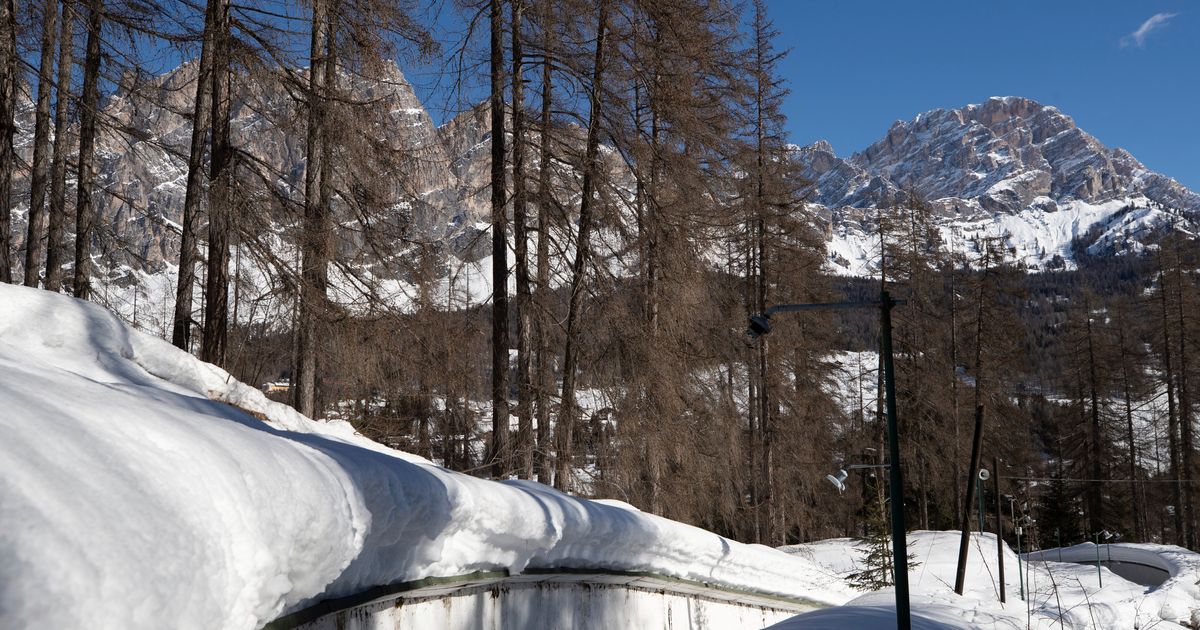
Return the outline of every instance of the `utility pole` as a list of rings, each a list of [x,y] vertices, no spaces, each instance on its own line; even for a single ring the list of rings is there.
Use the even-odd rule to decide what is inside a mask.
[[[969,476],[966,482],[966,494],[962,513],[961,534],[955,584],[955,592],[960,595],[964,593],[967,557],[969,545],[970,529],[969,515],[971,505],[974,500],[975,488],[976,484]],[[983,416],[983,405],[978,405],[975,411],[975,421],[974,434],[969,471],[972,476],[977,475],[979,464],[982,438]]]
[[[771,331],[770,316],[776,313],[816,310],[834,310],[856,308],[880,308],[881,350],[884,370],[889,456],[891,521],[897,626],[899,630],[911,630],[911,620],[908,582],[907,543],[904,511],[903,486],[896,407],[891,314],[891,308],[905,303],[901,300],[894,300],[887,290],[881,290],[879,302],[853,302],[775,305],[749,318],[748,336],[753,340]],[[968,496],[968,507],[972,499]],[[977,447],[979,434],[977,430]],[[969,514],[969,509],[963,512]]]
[[[1019,595],[1023,601],[1025,598],[1024,573],[1021,560],[1022,548],[1021,537],[1023,532],[1022,527],[1015,514],[1015,500],[1012,495],[1008,495],[1007,498],[1010,504],[1010,514],[1014,524],[1017,546],[1016,553],[1020,586]]]
[[[998,463],[998,457],[993,456],[993,469],[995,473],[995,498],[998,574],[999,599],[1001,603],[1006,603],[1006,594],[1004,560],[1003,547],[1004,549],[1001,497],[1000,490],[1000,471]]]
[[[897,304],[885,289],[880,296],[882,350],[885,372],[885,394],[889,448],[891,512],[897,615],[897,625],[900,630],[909,630],[911,626],[909,599],[906,536],[904,517],[902,468],[900,464],[900,454],[896,407],[892,339],[891,309]]]

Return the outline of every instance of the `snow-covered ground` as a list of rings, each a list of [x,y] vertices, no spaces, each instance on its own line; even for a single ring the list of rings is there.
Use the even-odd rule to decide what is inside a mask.
[[[728,587],[837,604],[854,595],[842,581],[811,561],[762,546],[745,545],[617,503],[579,500],[532,482],[497,483],[450,472],[420,458],[388,449],[356,435],[346,422],[315,423],[161,340],[130,328],[99,306],[38,290],[0,284],[0,432],[0,628],[253,628],[319,598],[350,595],[376,585],[485,570],[584,568],[645,571]]]
[[[1047,197],[1039,197],[1029,206],[1016,213],[991,213],[974,204],[974,211],[965,217],[938,217],[936,221],[944,251],[964,255],[969,262],[980,258],[977,243],[988,238],[1002,238],[1006,244],[1008,262],[1020,264],[1034,271],[1046,270],[1060,264],[1066,269],[1076,268],[1072,246],[1078,238],[1087,237],[1086,247],[1089,254],[1137,255],[1146,250],[1147,237],[1179,221],[1178,214],[1163,208],[1140,194],[1096,203],[1074,200],[1057,204]],[[826,270],[834,274],[865,277],[879,275],[879,236],[868,221],[867,226],[848,219],[836,220],[827,247],[828,256]],[[834,213],[853,212],[867,218],[874,218],[876,210],[842,210]],[[1046,211],[1047,205],[1053,206],[1055,211]]]
[[[973,534],[963,597],[953,593],[960,532],[919,531],[910,533],[908,549],[917,565],[909,571],[913,628],[934,629],[981,628],[1098,628],[1157,628],[1163,630],[1182,628],[1200,619],[1200,555],[1173,546],[1120,544],[1112,546],[1112,558],[1168,568],[1172,577],[1159,587],[1147,587],[1123,579],[1106,568],[1102,569],[1102,589],[1095,565],[1055,561],[1057,552],[1024,555],[1026,599],[1022,600],[1016,554],[1006,545],[1004,549],[1007,603],[1001,604],[998,597],[996,540],[993,534]],[[864,594],[845,605],[807,613],[773,627],[783,630],[866,629],[895,627],[894,590]],[[863,554],[852,539],[836,539],[784,548],[792,553],[812,560],[834,575],[843,576],[861,568]],[[1063,560],[1094,560],[1096,548],[1087,543],[1064,551]],[[1111,550],[1101,547],[1101,558],[1107,562]]]
[[[0,628],[253,628],[323,598],[347,596],[384,584],[475,572],[574,569],[642,571],[738,589],[836,605],[786,622],[788,628],[890,628],[894,625],[893,592],[857,593],[843,580],[862,560],[853,540],[837,539],[777,550],[730,541],[709,532],[646,514],[620,502],[579,500],[527,481],[492,482],[447,471],[419,457],[385,448],[357,435],[346,422],[314,422],[152,336],[133,330],[101,307],[42,291],[0,284],[0,490]],[[1181,628],[1200,621],[1200,556],[1175,547],[1122,544],[1102,551],[1116,559],[1161,567],[1170,577],[1161,586],[1145,588],[1104,569],[1101,589],[1095,567],[1029,554],[1025,567],[1027,599],[1019,599],[1016,556],[1006,547],[1008,604],[996,601],[994,537],[975,536],[965,597],[952,594],[958,532],[914,532],[909,545],[917,564],[910,573],[915,628]],[[1096,550],[1087,546],[1063,551],[1070,560]]]

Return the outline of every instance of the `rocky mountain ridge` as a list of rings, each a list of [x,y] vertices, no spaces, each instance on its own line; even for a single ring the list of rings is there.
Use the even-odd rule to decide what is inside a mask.
[[[915,196],[933,207],[946,249],[970,258],[981,236],[1004,236],[1014,257],[1032,270],[1069,266],[1082,238],[1085,251],[1102,256],[1142,252],[1159,231],[1173,227],[1199,234],[1200,196],[1166,176],[1150,171],[1125,150],[1108,148],[1057,109],[1021,97],[997,97],[977,105],[935,110],[893,124],[882,139],[845,159],[825,141],[794,149],[793,154],[809,184],[809,200],[817,216],[825,218],[830,272],[870,276],[878,265],[873,233],[879,208],[895,207]],[[164,75],[125,81],[105,100],[103,117],[111,122],[98,141],[99,181],[106,192],[95,199],[102,226],[102,257],[108,256],[111,283],[134,297],[147,285],[150,302],[166,302],[173,290],[191,123],[189,115],[195,79],[195,63],[188,63]],[[446,270],[457,261],[488,262],[479,237],[487,211],[487,180],[490,164],[487,104],[473,108],[437,127],[398,68],[392,68],[376,81],[352,80],[351,92],[377,104],[382,138],[404,158],[395,168],[395,202],[413,235],[426,243],[438,243]],[[275,175],[271,185],[294,200],[302,199],[305,164],[302,125],[297,106],[280,79],[240,83],[232,104],[234,143]],[[14,220],[14,252],[24,240],[28,182],[18,179]],[[32,130],[31,103],[21,108],[17,148],[29,160]],[[487,294],[482,268],[469,292]],[[295,227],[282,218],[269,228],[284,234]],[[128,294],[112,299],[127,304]]]
[[[838,157],[826,141],[795,149],[794,156],[803,166],[803,175],[811,181],[810,201],[826,209],[831,217],[830,237],[834,269],[844,273],[868,273],[873,266],[859,251],[869,252],[868,240],[875,209],[901,205],[912,195],[933,207],[949,249],[968,254],[970,240],[981,235],[1005,236],[1021,262],[1034,269],[1071,264],[1072,241],[1086,236],[1094,240],[1084,245],[1090,253],[1119,255],[1143,250],[1153,233],[1173,225],[1195,234],[1200,211],[1200,196],[1169,177],[1151,171],[1124,149],[1106,147],[1058,109],[1023,97],[993,97],[984,103],[953,109],[938,109],[893,124],[883,138],[848,158]]]
[[[177,259],[179,226],[185,190],[186,166],[192,127],[190,113],[196,78],[196,62],[189,62],[164,75],[125,79],[102,103],[102,126],[97,142],[98,184],[103,193],[96,196],[95,207],[103,227],[101,237],[132,251],[120,263],[157,270]],[[412,209],[412,223],[424,237],[437,238],[457,207],[467,202],[462,192],[470,187],[459,179],[458,156],[450,153],[455,147],[477,144],[479,129],[467,129],[458,135],[473,136],[451,140],[433,122],[399,69],[392,66],[376,81],[350,80],[348,90],[362,100],[371,102],[390,145],[402,156],[403,190],[396,190],[396,202]],[[259,164],[259,169],[275,179],[271,184],[283,197],[302,199],[305,164],[303,122],[294,99],[288,92],[281,76],[236,82],[231,102],[231,133],[234,146]],[[25,235],[28,204],[28,178],[17,177],[13,249],[21,248]],[[17,149],[24,159],[30,159],[32,148],[32,103],[20,108]]]

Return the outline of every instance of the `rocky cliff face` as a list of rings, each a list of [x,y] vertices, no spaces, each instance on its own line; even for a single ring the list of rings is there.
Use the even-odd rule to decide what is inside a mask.
[[[976,199],[986,208],[997,211],[1017,212],[1042,197],[1058,202],[1077,200],[1098,203],[1138,194],[1165,205],[1182,204],[1200,210],[1200,197],[1172,180],[1151,172],[1123,149],[1110,149],[1076,126],[1073,120],[1056,108],[1018,97],[990,98],[986,103],[950,110],[936,110],[920,115],[912,121],[894,123],[885,137],[850,159],[861,168],[889,179],[902,188],[912,188],[925,199],[959,198]]]
[[[121,249],[115,263],[156,272],[176,260],[192,128],[191,113],[196,77],[196,63],[186,63],[168,74],[146,78],[126,77],[103,104],[102,118],[109,121],[97,141],[98,185],[105,191],[94,198],[100,226],[97,236],[102,248]],[[380,139],[397,152],[396,172],[383,175],[395,181],[395,201],[411,209],[411,228],[424,236],[439,236],[464,199],[445,133],[439,131],[399,70],[392,66],[379,81],[349,80],[349,91],[362,101],[370,102],[381,130]],[[295,201],[302,200],[305,164],[305,137],[303,117],[280,77],[236,81],[231,107],[231,131],[235,146],[261,165],[261,170],[274,175],[273,188]],[[20,248],[25,237],[28,183],[23,177],[17,182],[18,204],[14,229],[14,248]],[[29,154],[32,140],[32,114],[29,110],[17,140],[18,149]]]

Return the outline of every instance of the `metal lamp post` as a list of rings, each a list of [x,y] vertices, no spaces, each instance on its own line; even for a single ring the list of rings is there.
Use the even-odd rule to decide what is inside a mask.
[[[834,310],[864,308],[876,308],[880,310],[882,358],[884,363],[885,395],[889,449],[889,474],[894,569],[897,618],[897,627],[901,630],[911,630],[908,578],[906,534],[903,498],[903,484],[896,413],[891,316],[891,309],[905,301],[892,299],[888,291],[882,290],[878,302],[849,302],[775,305],[763,312],[750,317],[747,333],[753,340],[771,331],[770,317],[775,313],[817,310]]]
[[[1023,532],[1022,521],[1018,521],[1015,512],[1015,498],[1011,495],[1004,495],[1010,504],[1010,514],[1014,527],[1017,545],[1016,553],[1020,587],[1019,594],[1020,598],[1024,601],[1025,597],[1024,572],[1023,574],[1021,555],[1022,553],[1022,546],[1021,537]]]

